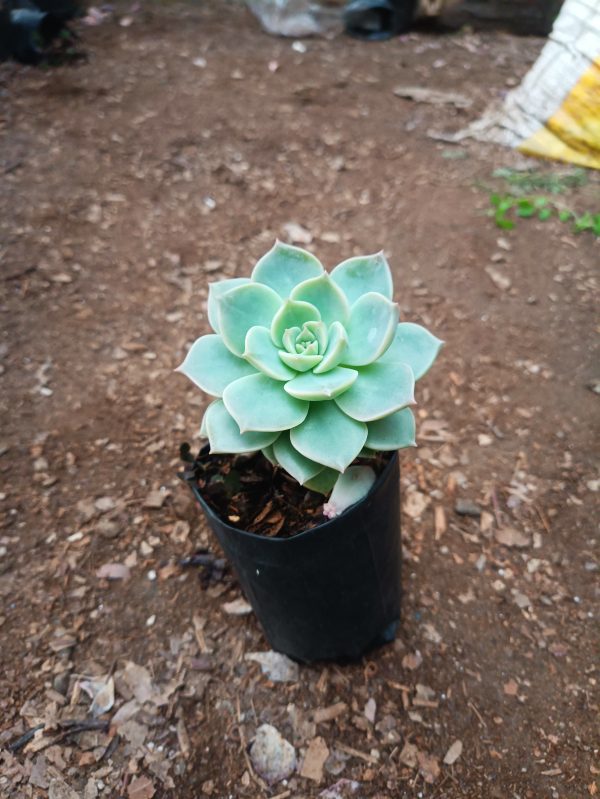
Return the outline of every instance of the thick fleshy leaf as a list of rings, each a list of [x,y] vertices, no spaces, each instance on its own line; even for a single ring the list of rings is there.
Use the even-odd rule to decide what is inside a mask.
[[[350,307],[343,291],[335,284],[326,272],[319,276],[306,281],[296,286],[290,295],[290,299],[308,302],[318,308],[322,319],[328,326],[335,321],[346,323],[349,315]]]
[[[210,404],[205,413],[205,427],[210,446],[210,453],[241,453],[255,451],[269,446],[278,436],[279,432],[254,432],[240,433],[239,426],[227,410],[222,400],[218,400]]]
[[[383,356],[382,361],[388,362],[407,363],[413,371],[416,380],[423,376],[430,368],[444,342],[433,335],[425,328],[420,325],[412,323],[399,323],[394,338],[390,346]]]
[[[414,416],[410,408],[405,408],[383,418],[368,423],[368,433],[366,446],[373,450],[389,451],[407,447],[416,446],[416,428]]]
[[[218,299],[226,292],[237,287],[251,282],[250,278],[233,278],[209,284],[209,290],[207,306],[208,319],[212,328],[216,333],[220,332],[218,317]]]
[[[303,249],[277,241],[271,250],[258,261],[252,273],[252,280],[266,285],[275,290],[282,298],[286,299],[297,284],[319,275],[324,271],[323,267],[316,257]]]
[[[194,342],[183,362],[176,370],[184,374],[202,390],[214,396],[221,397],[226,386],[241,377],[256,373],[255,369],[251,364],[231,353],[224,344],[219,335],[211,334],[200,337]],[[278,361],[277,351],[275,349],[275,355]]]
[[[288,432],[282,432],[276,442],[273,449],[278,463],[298,482],[303,485],[310,479],[314,477],[323,470],[322,464],[313,461],[307,458],[300,453],[292,446]]]
[[[264,285],[251,282],[231,289],[220,296],[217,301],[219,327],[222,339],[226,345],[234,354],[242,356],[245,348],[245,340],[248,330],[254,326],[264,326],[270,328],[271,322],[281,306],[281,299],[273,290]]]
[[[384,364],[380,362],[362,368],[359,372],[359,376],[355,382],[346,392],[335,398],[334,402],[351,418],[364,422],[368,422],[382,418],[407,406],[414,403],[414,378],[411,368],[405,364],[388,363]],[[242,380],[253,380],[253,376]]]
[[[310,401],[316,401],[332,399],[348,389],[358,377],[358,372],[353,369],[338,367],[323,374],[317,374],[310,372],[300,375],[286,383],[284,387],[286,392],[292,396]]]
[[[338,471],[344,471],[361,451],[367,437],[367,426],[361,422],[351,418],[341,411],[334,400],[313,403],[304,422],[290,431],[290,439],[293,446],[306,457]]]
[[[316,375],[333,369],[341,363],[347,344],[348,339],[346,331],[343,325],[339,322],[333,322],[329,329],[328,338],[328,344],[322,360],[314,370]]]
[[[296,354],[295,344],[297,336],[300,332],[300,327],[292,327],[286,329],[283,335],[282,340],[283,346],[289,353]]]
[[[317,308],[309,303],[287,300],[281,306],[273,318],[270,328],[273,342],[279,347],[283,346],[283,337],[286,330],[290,328],[302,327],[306,321],[320,321],[320,314]]]
[[[278,354],[282,361],[291,368],[299,372],[306,372],[308,371],[320,363],[322,359],[322,355],[304,355],[285,352],[284,350],[280,350]]]
[[[304,484],[306,488],[321,494],[326,495],[331,491],[341,473],[337,470],[326,467],[313,478],[309,480]]]
[[[282,383],[258,373],[231,383],[224,391],[223,400],[227,409],[238,424],[241,432],[252,431],[282,431],[296,426],[303,422],[308,412],[309,403],[289,396],[283,389]]]
[[[219,402],[222,400],[216,400],[209,404],[209,405],[205,411],[202,418],[200,427],[199,434],[202,438],[208,438],[208,433],[206,424],[207,420],[208,413],[208,409],[217,402]]]
[[[261,451],[264,456],[273,466],[277,466],[278,464],[274,454],[273,443],[267,447],[263,448]]]
[[[297,337],[297,343],[301,343],[308,340],[316,340],[318,347],[317,352],[322,355],[327,346],[328,337],[327,332],[327,325],[322,321],[309,321],[304,324],[302,329]]]
[[[269,377],[281,381],[290,380],[295,376],[295,372],[284,364],[281,360],[277,349],[272,342],[269,329],[265,327],[255,326],[250,329],[246,335],[244,357],[251,365]]]
[[[346,327],[348,339],[347,347],[342,359],[343,365],[356,366],[362,366],[375,362],[387,349],[393,340],[398,324],[398,306],[378,293],[370,292],[360,297],[351,308],[350,319]]]
[[[331,275],[332,280],[342,289],[351,305],[364,294],[370,292],[376,292],[391,300],[393,295],[393,282],[389,266],[382,251],[373,255],[353,257],[341,263],[332,270]]]
[[[349,507],[362,500],[368,494],[376,479],[376,475],[373,469],[369,466],[358,465],[351,466],[337,479],[328,502],[324,505],[323,510],[324,515],[331,519],[340,515]]]

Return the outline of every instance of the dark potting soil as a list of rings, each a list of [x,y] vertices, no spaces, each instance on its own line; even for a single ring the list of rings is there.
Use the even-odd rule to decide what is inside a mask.
[[[327,499],[324,495],[307,489],[298,483],[279,467],[274,467],[261,452],[243,455],[211,454],[199,454],[191,467],[194,472],[202,497],[215,513],[233,527],[269,537],[290,537],[327,521],[321,510]],[[373,458],[356,460],[355,464],[370,465],[378,476],[383,470],[393,454],[383,452]],[[182,447],[182,458],[189,460],[188,449]]]

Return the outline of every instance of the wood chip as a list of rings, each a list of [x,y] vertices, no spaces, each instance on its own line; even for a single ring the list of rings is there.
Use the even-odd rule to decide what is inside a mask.
[[[346,712],[348,708],[347,704],[343,702],[339,702],[324,708],[319,708],[314,711],[312,715],[312,720],[317,724],[331,721]]]
[[[531,542],[529,536],[513,527],[502,527],[495,531],[494,536],[497,542],[505,546],[523,548],[529,546]]]
[[[190,739],[183,719],[182,718],[178,721],[176,729],[178,741],[180,749],[185,759],[189,758],[191,748]]]
[[[323,778],[323,770],[325,762],[329,756],[329,750],[323,737],[315,737],[309,744],[299,772],[302,777],[312,780],[317,783],[321,782]]]
[[[447,530],[447,524],[445,511],[443,506],[437,504],[434,509],[435,535],[435,541],[439,540]]]
[[[155,793],[155,789],[153,784],[150,779],[144,776],[142,776],[133,780],[128,787],[128,799],[152,799]]]
[[[375,757],[368,753],[363,752],[347,745],[343,743],[336,742],[336,748],[352,756],[362,760],[368,763],[373,764],[377,763],[377,759]]]
[[[419,772],[427,784],[433,784],[440,775],[440,767],[437,758],[425,752],[419,751],[417,757],[419,768]]]

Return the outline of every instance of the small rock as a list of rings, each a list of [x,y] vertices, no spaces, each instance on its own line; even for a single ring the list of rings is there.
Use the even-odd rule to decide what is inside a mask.
[[[113,539],[119,536],[121,528],[116,522],[105,517],[102,517],[94,527],[94,531],[106,539]]]
[[[94,503],[95,509],[102,513],[105,513],[111,511],[116,507],[115,501],[111,497],[105,496],[97,499]]]
[[[127,565],[119,563],[107,563],[100,567],[96,572],[96,576],[102,579],[117,580],[128,580],[130,576],[130,570]]]
[[[253,765],[257,772],[265,781],[271,785],[289,777],[296,770],[296,753],[294,747],[282,737],[277,729],[269,724],[263,724],[258,729],[250,750],[250,755]]]
[[[452,744],[449,748],[445,755],[443,760],[444,764],[449,765],[453,764],[458,760],[462,753],[463,747],[462,741],[457,739]]]
[[[155,490],[150,492],[147,496],[143,503],[143,507],[147,509],[160,509],[169,495],[168,491]]]
[[[458,515],[467,516],[475,518],[479,518],[482,512],[480,507],[475,503],[467,499],[458,498],[456,502],[454,510]]]
[[[511,287],[512,283],[510,278],[497,269],[491,266],[488,266],[484,269],[496,287],[503,291],[508,291]]]
[[[222,607],[226,614],[239,616],[240,615],[246,615],[252,612],[252,609],[249,603],[245,599],[241,598],[223,604]]]
[[[374,724],[377,706],[376,702],[371,696],[368,700],[364,708],[364,715],[367,720],[372,724]]]
[[[59,673],[54,677],[53,682],[53,688],[59,693],[65,696],[67,695],[69,686],[70,678],[70,671],[64,671]]]
[[[262,671],[266,676],[274,682],[296,682],[299,678],[299,669],[297,664],[286,656],[282,654],[271,651],[263,652],[246,653],[245,659],[259,663]]]
[[[530,546],[531,542],[529,536],[518,530],[512,527],[504,527],[498,529],[494,532],[494,536],[497,542],[505,546],[522,548]]]

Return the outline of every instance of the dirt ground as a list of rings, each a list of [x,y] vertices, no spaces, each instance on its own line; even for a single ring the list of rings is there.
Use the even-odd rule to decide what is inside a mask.
[[[386,43],[367,44],[345,38],[297,43],[265,36],[242,6],[216,1],[191,5],[146,6],[142,12],[122,11],[96,28],[82,28],[87,62],[48,70],[0,66],[0,259],[2,264],[0,622],[0,796],[57,799],[239,797],[577,799],[598,793],[598,570],[594,518],[599,481],[593,457],[598,415],[597,317],[599,239],[556,221],[521,220],[513,231],[500,231],[486,214],[496,167],[529,167],[561,174],[561,166],[537,163],[498,147],[468,142],[454,148],[427,134],[460,128],[522,77],[544,42],[498,30],[419,31]],[[423,323],[448,343],[417,393],[420,449],[402,455],[404,573],[403,618],[398,640],[355,664],[304,665],[290,682],[274,682],[245,654],[269,650],[252,614],[232,615],[239,590],[230,572],[199,575],[179,562],[203,546],[218,554],[189,495],[176,477],[180,442],[197,443],[204,396],[173,371],[191,341],[206,330],[206,281],[247,273],[276,237],[304,239],[328,267],[355,253],[387,250],[404,319]],[[269,788],[254,767],[247,748],[262,723],[270,723],[296,748],[298,772]],[[473,100],[468,110],[420,104],[393,96],[397,84],[453,89]],[[598,175],[566,197],[576,211],[599,210]],[[104,687],[95,724],[85,688],[95,695],[94,679]],[[28,743],[14,741],[38,726]]]

